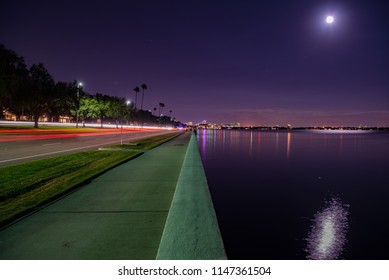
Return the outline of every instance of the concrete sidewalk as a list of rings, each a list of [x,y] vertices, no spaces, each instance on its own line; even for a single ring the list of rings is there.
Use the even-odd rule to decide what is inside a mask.
[[[191,133],[186,133],[152,150],[137,158],[119,166],[103,174],[87,185],[24,219],[6,228],[0,232],[0,259],[151,259],[155,259],[157,254],[161,238],[186,153]]]

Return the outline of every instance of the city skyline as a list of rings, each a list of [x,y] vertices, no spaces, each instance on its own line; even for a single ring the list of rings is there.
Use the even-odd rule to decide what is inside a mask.
[[[157,1],[128,2],[124,1],[97,1],[93,4],[70,1],[31,3],[27,1],[6,1],[1,12],[0,42],[24,57],[28,65],[41,62],[45,65],[56,81],[80,81],[84,83],[85,90],[93,94],[97,92],[134,100],[133,88],[146,82],[148,90],[145,94],[145,109],[152,110],[160,101],[166,104],[167,111],[172,110],[174,117],[183,122],[200,123],[203,119],[213,123],[227,123],[238,122],[245,126],[256,125],[333,126],[389,126],[389,104],[388,57],[389,41],[386,30],[389,21],[385,13],[389,5],[379,1],[316,1],[287,1],[280,3],[263,3],[255,1],[172,1],[164,3]],[[334,20],[330,25],[326,20],[330,14]]]

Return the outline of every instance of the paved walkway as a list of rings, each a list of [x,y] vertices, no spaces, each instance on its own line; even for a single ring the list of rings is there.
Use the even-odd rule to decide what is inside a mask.
[[[0,259],[155,259],[157,253],[167,217],[186,153],[191,134],[187,133],[103,174],[84,187],[7,228],[0,232]]]

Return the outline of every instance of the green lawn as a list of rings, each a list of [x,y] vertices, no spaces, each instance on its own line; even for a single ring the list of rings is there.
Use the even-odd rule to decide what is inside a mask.
[[[172,132],[172,133],[165,134],[152,137],[143,139],[128,143],[124,143],[123,145],[113,145],[106,147],[109,148],[118,148],[134,150],[148,150],[153,148],[179,135],[180,134],[176,132]]]
[[[50,158],[22,164],[0,168],[0,227],[47,203],[79,187],[100,174],[118,165],[142,154],[142,151],[127,151],[91,151]],[[167,133],[169,134],[160,135],[137,141],[137,146],[127,144],[122,146],[128,146],[132,149],[148,150],[179,135],[179,133]]]
[[[90,151],[31,162],[18,165],[0,168],[0,226],[3,225],[43,204],[48,202],[80,186],[105,171],[115,166],[141,154],[136,152]]]

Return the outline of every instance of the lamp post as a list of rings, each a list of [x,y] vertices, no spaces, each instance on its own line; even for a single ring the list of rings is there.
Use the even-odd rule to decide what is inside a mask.
[[[122,108],[122,113],[121,128],[121,147],[123,144],[123,120],[124,116],[123,107]],[[127,100],[126,103],[126,104],[128,107],[131,103],[131,101]]]
[[[76,128],[78,128],[79,116],[79,106],[80,108],[79,104],[80,106],[79,101],[79,94],[80,88],[81,88],[83,84],[80,81],[77,85],[77,104],[76,119]]]
[[[127,118],[127,128],[129,125],[129,119],[131,119],[131,117],[130,112]],[[126,101],[127,108],[126,108],[128,111],[128,107],[131,105],[131,101],[129,100]]]

